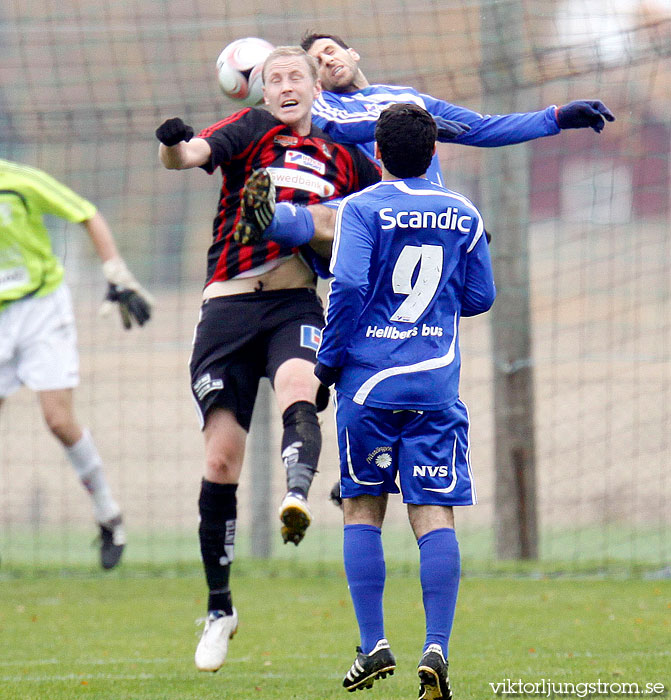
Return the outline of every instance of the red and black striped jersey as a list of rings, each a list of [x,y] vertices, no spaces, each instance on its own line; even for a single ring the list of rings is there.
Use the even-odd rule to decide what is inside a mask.
[[[251,271],[273,260],[287,256],[296,250],[269,241],[251,245],[240,245],[235,242],[232,234],[240,214],[240,198],[245,182],[255,169],[268,167],[276,187],[278,201],[288,201],[301,205],[313,204],[357,191],[380,180],[379,169],[355,147],[335,143],[322,131],[313,125],[309,135],[302,137],[295,134],[292,129],[261,108],[247,108],[202,130],[198,135],[209,143],[212,152],[210,160],[201,167],[211,174],[220,166],[223,178],[217,213],[213,223],[213,240],[208,252],[208,260],[206,286],[212,282],[226,280]]]

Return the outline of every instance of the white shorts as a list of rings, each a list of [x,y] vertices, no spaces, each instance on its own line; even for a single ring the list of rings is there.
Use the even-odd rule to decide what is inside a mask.
[[[0,314],[0,398],[6,397],[23,385],[35,391],[46,391],[73,388],[79,383],[79,362],[75,321],[70,292],[64,283],[57,290],[43,297],[32,297],[11,303]]]

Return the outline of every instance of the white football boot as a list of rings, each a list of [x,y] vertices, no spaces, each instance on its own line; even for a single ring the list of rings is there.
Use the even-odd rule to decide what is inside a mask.
[[[207,616],[203,632],[195,653],[195,664],[199,671],[216,672],[224,663],[227,654],[229,641],[236,633],[238,626],[238,617],[237,610],[233,607],[232,615],[226,615],[219,611],[211,611]]]

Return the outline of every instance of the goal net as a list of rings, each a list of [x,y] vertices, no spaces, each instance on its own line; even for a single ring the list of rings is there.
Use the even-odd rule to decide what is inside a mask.
[[[456,510],[456,520],[466,568],[494,570],[498,560],[496,532],[501,527],[496,502],[500,425],[516,423],[493,393],[496,374],[526,371],[532,391],[534,490],[539,560],[568,570],[616,565],[662,571],[671,557],[671,356],[671,202],[671,11],[667,0],[440,0],[246,2],[65,0],[58,3],[4,3],[0,12],[0,157],[40,167],[95,203],[108,220],[129,267],[158,300],[151,323],[126,333],[117,320],[97,316],[106,283],[84,230],[57,220],[47,222],[74,298],[81,359],[81,383],[75,393],[78,418],[91,430],[129,530],[126,561],[141,566],[194,564],[198,561],[197,500],[203,465],[203,445],[189,389],[188,363],[220,182],[201,171],[168,172],[159,165],[154,130],[166,117],[180,116],[197,130],[240,108],[218,89],[213,63],[224,45],[239,37],[258,36],[277,44],[295,44],[307,29],[339,34],[361,54],[361,67],[371,82],[406,85],[481,112],[534,110],[580,98],[601,98],[618,118],[599,135],[583,129],[500,150],[440,144],[445,183],[478,204],[491,234],[493,259],[505,262],[512,234],[525,243],[518,263],[522,284],[514,290],[499,280],[499,298],[528,309],[527,322],[512,331],[529,339],[528,354],[506,357],[494,350],[502,316],[488,314],[461,322],[462,394],[471,415],[471,452],[480,505]],[[90,502],[42,418],[35,395],[24,389],[6,399],[0,412],[0,554],[3,568],[94,565],[96,552],[88,546],[95,532]],[[341,513],[327,499],[339,472],[331,409],[322,415],[324,449],[310,499],[316,518],[300,548],[281,545],[276,511],[285,486],[279,451],[281,419],[266,386],[258,402],[239,494],[239,555],[329,561],[340,557]],[[417,557],[402,504],[392,503],[388,516],[389,557],[413,563]]]

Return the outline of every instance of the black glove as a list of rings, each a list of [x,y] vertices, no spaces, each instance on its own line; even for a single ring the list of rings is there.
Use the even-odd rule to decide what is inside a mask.
[[[437,127],[437,141],[442,142],[449,142],[470,131],[471,127],[466,124],[461,122],[448,120],[440,116],[432,115]]]
[[[315,403],[317,412],[321,412],[325,410],[328,406],[330,398],[330,391],[328,387],[321,383],[320,383],[317,391]]]
[[[176,117],[168,119],[161,124],[155,131],[157,139],[166,146],[171,147],[183,141],[188,142],[194,135],[194,131],[192,127],[184,123],[181,118]]]
[[[579,101],[574,101],[557,108],[556,113],[557,124],[562,129],[568,129],[590,127],[599,134],[602,131],[605,125],[604,119],[610,122],[614,121],[615,117],[605,105],[599,100],[581,100]]]
[[[323,386],[329,387],[337,382],[341,372],[341,368],[335,368],[326,366],[319,362],[318,361],[314,368],[314,373]]]
[[[337,481],[333,486],[330,491],[329,496],[330,501],[336,506],[342,509],[343,507],[343,500],[340,494],[340,481]]]
[[[126,330],[131,329],[133,318],[137,324],[141,326],[151,318],[151,306],[147,300],[137,292],[108,282],[108,291],[104,300],[118,304],[123,326]]]

